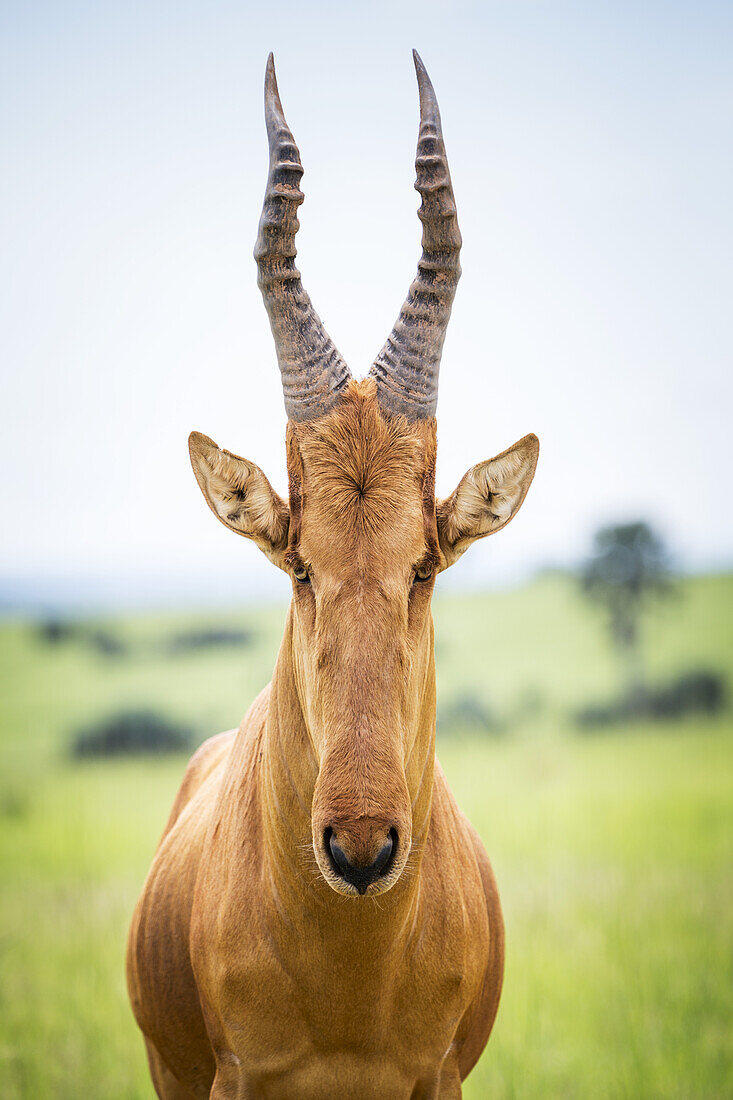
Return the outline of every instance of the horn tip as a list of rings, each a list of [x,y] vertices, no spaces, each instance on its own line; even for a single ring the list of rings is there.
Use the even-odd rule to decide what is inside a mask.
[[[413,49],[413,58],[419,86],[422,87],[425,85],[432,87],[431,81],[424,63],[417,50]]]
[[[265,74],[265,93],[267,99],[273,96],[278,97],[278,90],[273,52],[271,51],[268,56]]]
[[[434,89],[430,77],[424,64],[417,50],[413,49],[413,57],[416,73],[421,104],[421,107],[430,109],[437,106]]]
[[[270,51],[267,62],[265,76],[264,92],[266,121],[269,132],[274,122],[279,116],[283,116],[283,110],[280,98],[274,62],[274,54]]]

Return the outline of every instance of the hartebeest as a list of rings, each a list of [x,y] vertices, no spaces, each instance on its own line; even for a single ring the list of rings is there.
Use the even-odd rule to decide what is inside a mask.
[[[323,1100],[327,1098],[455,1098],[486,1043],[497,1011],[503,972],[503,919],[491,866],[478,836],[457,806],[435,758],[435,675],[431,599],[435,576],[458,558],[472,541],[501,529],[519,509],[534,474],[539,446],[534,434],[468,471],[450,498],[435,502],[437,370],[459,274],[460,235],[434,89],[416,53],[421,115],[416,165],[424,245],[419,270],[390,337],[363,382],[354,380],[311,305],[294,263],[302,162],[282,110],[271,56],[266,70],[265,101],[271,163],[255,255],[282,376],[287,414],[288,503],[275,493],[261,469],[194,432],[189,441],[196,479],[212,511],[227,527],[252,540],[292,579],[292,600],[271,684],[256,699],[238,729],[207,740],[190,762],[133,918],[128,951],[128,981],[134,1012],[145,1039],[152,1076],[159,1098]]]

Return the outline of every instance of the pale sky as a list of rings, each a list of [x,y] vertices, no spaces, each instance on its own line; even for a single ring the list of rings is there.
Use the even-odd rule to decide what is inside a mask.
[[[298,263],[317,310],[355,374],[365,373],[390,330],[415,270],[421,240],[413,182],[418,106],[410,49],[417,46],[437,88],[464,241],[463,270],[443,359],[439,408],[438,492],[449,493],[466,468],[534,430],[543,445],[537,476],[520,516],[501,534],[474,547],[455,568],[465,582],[488,584],[583,555],[598,524],[643,516],[659,526],[682,565],[695,569],[733,561],[730,477],[733,130],[733,5],[707,2],[300,3],[277,2],[16,3],[4,4],[0,72],[4,137],[1,191],[3,477],[0,576],[73,581],[77,589],[162,599],[170,590],[237,599],[278,586],[277,573],[255,548],[217,524],[201,497],[187,461],[186,436],[194,428],[261,465],[281,493],[285,490],[284,411],[275,354],[251,259],[268,166],[261,89],[267,53],[274,49],[283,102],[306,168]]]

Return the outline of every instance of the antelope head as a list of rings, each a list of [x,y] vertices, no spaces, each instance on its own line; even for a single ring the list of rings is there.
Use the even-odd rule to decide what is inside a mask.
[[[416,164],[423,237],[418,272],[392,332],[364,380],[354,380],[312,306],[295,263],[302,168],[299,152],[284,117],[271,55],[265,79],[265,111],[270,154],[268,182],[255,252],[261,289],[274,336],[286,404],[289,501],[280,498],[257,465],[222,449],[198,432],[190,436],[190,452],[196,479],[212,511],[228,528],[250,539],[291,578],[292,680],[314,754],[316,774],[311,813],[313,851],[324,879],[341,894],[380,894],[395,884],[428,820],[431,800],[420,797],[434,754],[435,690],[431,601],[436,574],[453,564],[473,541],[504,528],[521,506],[535,472],[539,440],[530,434],[498,456],[471,467],[448,499],[435,500],[436,412],[439,363],[459,275],[460,234],[435,92],[418,54],[414,55],[421,105]]]

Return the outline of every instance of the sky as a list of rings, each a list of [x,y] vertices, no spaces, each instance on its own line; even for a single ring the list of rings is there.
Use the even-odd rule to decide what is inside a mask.
[[[467,468],[534,430],[542,440],[538,473],[520,516],[499,536],[475,545],[454,569],[454,583],[494,585],[583,558],[599,525],[641,517],[654,522],[685,569],[726,567],[733,561],[733,531],[729,495],[732,368],[733,8],[729,3],[621,2],[368,3],[130,2],[117,4],[6,2],[1,19],[0,362],[4,453],[1,493],[0,585],[94,603],[232,599],[287,590],[288,582],[249,544],[216,523],[201,497],[188,464],[186,437],[193,428],[262,466],[279,492],[285,491],[285,416],[275,354],[251,259],[268,166],[261,93],[266,54],[274,49],[283,104],[306,165],[298,263],[315,306],[355,374],[365,373],[397,316],[419,256],[418,197],[413,188],[418,106],[410,49],[417,46],[437,88],[464,242],[463,271],[443,356],[439,408],[438,492],[447,496]]]

